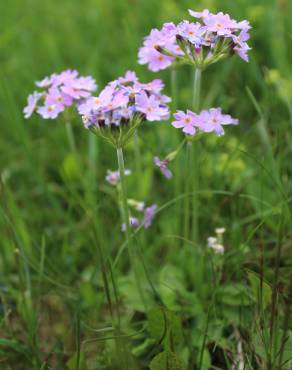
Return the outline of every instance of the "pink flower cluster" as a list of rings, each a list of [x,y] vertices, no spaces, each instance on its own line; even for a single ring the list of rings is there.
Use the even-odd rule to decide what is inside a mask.
[[[181,128],[184,133],[191,136],[194,136],[198,130],[202,132],[208,133],[213,132],[218,136],[224,135],[224,130],[222,126],[227,125],[236,125],[239,123],[238,119],[233,119],[230,115],[222,114],[221,108],[212,108],[209,110],[204,110],[198,115],[188,109],[186,113],[182,111],[177,111],[174,115],[175,121],[172,122],[172,126],[176,128]]]
[[[249,38],[249,29],[251,28],[248,21],[244,21],[238,22],[230,18],[230,16],[221,12],[213,14],[206,9],[202,12],[196,12],[189,10],[190,15],[200,20],[200,22],[190,22],[185,20],[177,25],[173,23],[165,23],[161,29],[153,29],[150,34],[146,37],[138,55],[140,64],[147,64],[150,70],[156,72],[164,69],[168,67],[176,60],[194,64],[202,68],[209,64],[213,63],[233,53],[238,54],[243,60],[248,61],[248,52],[250,49],[246,42]]]
[[[65,110],[65,108],[70,106],[74,103],[90,96],[93,91],[96,90],[96,81],[90,76],[85,77],[79,76],[77,70],[66,70],[59,74],[53,74],[50,76],[45,78],[41,81],[36,82],[36,86],[40,88],[44,88],[45,90],[41,92],[36,91],[29,95],[27,105],[24,109],[25,118],[29,118],[35,111],[45,119],[55,119],[59,114]]]
[[[141,120],[158,121],[168,119],[169,115],[169,110],[167,103],[172,100],[168,97],[160,93],[164,86],[162,80],[156,79],[149,83],[141,83],[134,72],[128,71],[125,75],[109,83],[101,92],[97,97],[91,96],[87,99],[78,105],[78,110],[82,117],[86,128],[97,128],[122,126],[127,124],[136,118]]]

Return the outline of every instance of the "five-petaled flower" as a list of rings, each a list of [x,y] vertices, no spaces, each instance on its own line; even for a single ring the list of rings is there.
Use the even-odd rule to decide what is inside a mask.
[[[197,115],[193,112],[189,110],[185,113],[182,111],[177,111],[174,115],[175,120],[172,122],[172,126],[176,128],[182,128],[184,133],[192,136],[195,135],[197,128],[199,124],[199,119]]]

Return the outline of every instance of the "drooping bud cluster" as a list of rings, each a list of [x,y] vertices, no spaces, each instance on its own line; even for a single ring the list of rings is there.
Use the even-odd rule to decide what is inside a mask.
[[[42,81],[37,81],[35,85],[40,88],[46,89],[40,92],[36,91],[29,95],[27,105],[24,109],[25,118],[29,118],[35,111],[45,119],[54,119],[68,107],[81,100],[86,98],[91,95],[92,92],[96,90],[96,81],[90,76],[85,77],[79,76],[77,70],[67,70],[57,74],[53,74],[49,77],[45,77]]]
[[[102,136],[115,146],[118,147],[125,145],[132,136],[136,128],[144,121],[159,121],[168,119],[169,115],[169,109],[167,105],[171,100],[169,97],[161,94],[164,85],[161,80],[157,79],[149,83],[141,83],[134,72],[128,71],[125,76],[111,82],[102,90],[98,97],[91,96],[80,104],[78,106],[78,111],[82,116],[85,127]]]
[[[165,23],[161,29],[153,29],[149,35],[145,38],[143,46],[139,51],[139,64],[148,64],[149,69],[154,72],[165,69],[175,62],[188,63],[202,69],[230,55],[235,54],[239,55],[243,60],[248,61],[248,52],[250,49],[247,43],[249,36],[250,25],[246,20],[238,22],[230,18],[230,16],[221,12],[212,15],[207,9],[202,12],[196,12],[189,10],[190,15],[200,20],[200,22],[190,22],[185,20],[177,25],[173,23]]]

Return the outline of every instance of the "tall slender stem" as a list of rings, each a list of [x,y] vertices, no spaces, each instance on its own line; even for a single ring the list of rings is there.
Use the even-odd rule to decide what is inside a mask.
[[[177,71],[175,67],[172,67],[171,70],[171,77],[170,75],[171,81],[171,88],[172,104],[172,108],[174,112],[177,108],[177,91],[178,93],[177,84]]]
[[[193,146],[191,141],[187,141],[186,154],[186,163],[185,174],[186,178],[185,185],[185,193],[189,195],[185,198],[184,207],[184,237],[187,241],[188,240],[190,236],[190,221],[191,211],[192,199],[190,195],[189,194],[191,191],[192,178],[191,174],[192,158],[192,146]]]
[[[187,174],[186,181],[186,193],[194,192],[199,189],[199,184],[198,171],[199,167],[198,160],[198,150],[197,145],[190,141],[187,144],[187,156],[186,160],[187,164],[186,173]],[[192,241],[197,241],[198,233],[198,195],[195,193],[191,196],[186,197],[185,208],[185,221],[184,236],[187,240],[192,236]],[[194,75],[193,94],[192,102],[193,110],[198,113],[200,105],[201,81],[201,77],[202,71],[198,68],[197,68]],[[190,229],[191,224],[192,225],[191,232]]]
[[[96,166],[97,158],[97,139],[95,135],[89,135],[88,138],[88,159],[90,167],[90,173],[92,174],[92,178],[95,178],[97,170],[97,164]]]
[[[201,83],[201,78],[202,72],[198,67],[195,71],[194,79],[193,92],[193,99],[192,103],[194,111],[195,111],[197,114],[200,107],[200,101]]]
[[[127,199],[127,194],[125,178],[125,170],[123,152],[122,148],[118,147],[120,148],[117,148],[117,156],[119,169],[121,188],[121,193],[122,209],[125,226],[126,236],[128,242],[128,244],[131,238],[130,220],[130,216],[129,209]]]
[[[139,178],[141,178],[142,174],[142,162],[140,146],[138,132],[138,130],[136,130],[134,134],[134,145],[135,161],[135,165],[138,177]]]
[[[127,198],[127,193],[125,177],[125,170],[123,152],[122,148],[118,146],[117,151],[117,155],[119,171],[120,176],[121,192],[122,212],[124,220],[127,243],[127,247],[131,266],[132,266],[136,281],[138,291],[141,297],[141,300],[146,308],[146,302],[144,298],[143,290],[140,283],[139,271],[137,269],[132,248],[132,233],[130,223],[130,215]]]
[[[76,151],[75,139],[74,136],[72,128],[72,123],[67,120],[66,119],[65,126],[66,128],[66,132],[70,148],[73,153]]]
[[[199,152],[198,143],[192,143],[193,147],[192,159],[193,163],[193,171],[191,171],[192,191],[198,191],[199,189]],[[196,242],[198,238],[199,227],[198,223],[199,205],[199,197],[198,192],[192,196],[192,240]],[[201,75],[202,73],[200,69],[196,69],[195,71],[193,91],[193,108],[196,113],[199,113],[200,107],[201,82]]]

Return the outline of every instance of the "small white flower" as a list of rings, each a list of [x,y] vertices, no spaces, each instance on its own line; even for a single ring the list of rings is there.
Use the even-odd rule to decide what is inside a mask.
[[[218,241],[216,237],[208,237],[207,241],[208,247],[212,248]]]
[[[217,235],[221,235],[225,233],[226,229],[225,231],[225,228],[216,228],[215,231]]]

